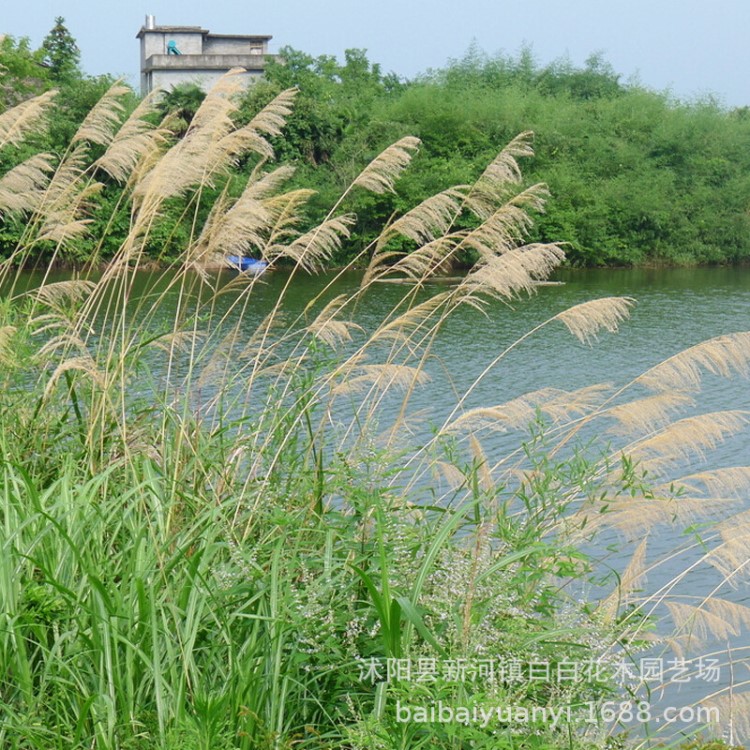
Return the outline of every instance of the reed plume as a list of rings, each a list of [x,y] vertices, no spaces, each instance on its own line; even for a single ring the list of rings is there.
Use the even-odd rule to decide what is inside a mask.
[[[93,166],[104,171],[117,182],[125,183],[135,171],[137,167],[158,150],[165,141],[167,134],[165,130],[154,126],[145,118],[156,113],[155,93],[145,96],[111,138],[108,133],[103,143],[108,144],[106,152],[94,162]]]
[[[49,91],[25,101],[0,114],[0,149],[9,146],[17,146],[32,134],[43,132],[47,126],[47,116],[57,92]]]
[[[119,99],[131,93],[130,89],[118,81],[107,90],[88,113],[71,140],[71,145],[84,141],[89,143],[107,146],[111,143],[119,127],[124,107]]]
[[[35,154],[0,177],[0,213],[14,215],[30,214],[37,209],[43,199],[53,167],[53,157],[48,154]]]

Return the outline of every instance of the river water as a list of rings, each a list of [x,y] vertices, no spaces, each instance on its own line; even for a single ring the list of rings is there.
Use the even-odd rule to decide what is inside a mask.
[[[750,268],[703,268],[699,269],[567,270],[555,276],[560,285],[540,287],[535,295],[511,305],[493,304],[484,314],[466,307],[446,323],[433,349],[429,370],[433,380],[413,397],[412,408],[423,411],[427,423],[440,424],[457,399],[497,354],[520,336],[567,307],[598,297],[625,296],[635,299],[631,317],[615,335],[605,334],[592,346],[579,343],[560,324],[546,327],[516,348],[479,383],[465,404],[466,408],[500,403],[541,387],[572,389],[607,381],[620,386],[662,360],[704,340],[719,335],[750,330]],[[644,655],[661,661],[664,681],[649,681],[653,692],[647,696],[654,718],[648,728],[635,722],[628,725],[634,733],[655,732],[666,738],[696,725],[695,721],[677,721],[664,726],[664,710],[692,705],[715,691],[738,685],[749,678],[750,637],[738,620],[732,636],[719,642],[709,637],[700,649],[684,657],[690,680],[685,680],[675,653],[662,645]],[[678,527],[655,528],[650,535],[648,561],[663,561],[644,587],[647,593],[677,575],[700,556],[700,547],[669,559],[680,545],[692,546]],[[696,408],[697,413],[730,409],[750,409],[750,386],[747,380],[706,377]],[[357,321],[366,329],[373,329],[405,290],[385,283],[358,308]],[[750,429],[721,443],[703,467],[750,466]],[[709,565],[697,566],[671,594],[676,600],[712,594],[719,576]],[[300,312],[312,293],[331,281],[326,276],[298,279],[287,299],[292,312]],[[275,273],[257,293],[258,306],[253,314],[259,317],[276,298],[287,278]],[[360,282],[360,274],[346,273],[334,285],[334,293],[352,293]],[[717,592],[734,603],[750,605],[746,583],[733,588]],[[664,608],[656,609],[657,633],[665,636],[673,627]],[[608,554],[608,563],[616,567],[633,549],[627,543],[617,552]],[[500,434],[493,447],[501,454],[506,447]],[[718,664],[719,670],[700,672],[699,657],[704,667]],[[429,296],[444,287],[436,283],[424,292]],[[750,508],[750,499],[741,497],[739,507]],[[685,475],[697,467],[683,466]]]
[[[493,304],[484,314],[469,308],[462,309],[447,322],[434,346],[430,369],[433,381],[413,397],[412,408],[424,411],[426,423],[440,424],[454,403],[495,355],[537,325],[570,306],[598,297],[627,296],[636,301],[632,314],[616,335],[604,334],[592,347],[578,342],[560,325],[548,326],[513,350],[473,391],[465,407],[496,404],[542,387],[573,389],[602,382],[622,384],[666,358],[690,346],[717,335],[750,330],[750,268],[704,268],[698,269],[564,270],[555,277],[562,284],[540,287],[535,295],[511,305]],[[731,658],[721,654],[722,673],[718,682],[697,681],[673,684],[651,696],[655,706],[688,705],[719,688],[748,681],[750,639],[738,621],[732,639],[706,643],[705,654],[731,646]],[[699,411],[750,409],[750,386],[747,380],[709,377],[699,398]],[[250,331],[272,307],[289,279],[282,272],[267,273],[254,291],[245,323]],[[357,323],[372,330],[405,291],[398,285],[382,284],[357,307]],[[332,275],[295,278],[286,295],[285,313],[291,318],[302,314],[307,301],[331,281]],[[723,442],[711,456],[710,466],[742,466],[750,464],[750,430]],[[661,528],[651,538],[649,560],[665,559],[684,540],[679,529]],[[712,592],[716,575],[706,566],[696,569],[675,593],[702,596]],[[359,285],[361,274],[347,271],[334,282],[329,294],[351,294]],[[669,578],[681,571],[687,558],[679,557],[662,568],[660,575]],[[748,592],[744,583],[725,595],[735,603],[748,604]],[[445,287],[438,283],[426,288],[425,295],[435,294]],[[670,628],[666,620],[660,627],[665,633]],[[220,304],[232,304],[230,294]],[[502,452],[502,435],[495,447]],[[144,288],[150,283],[143,277]]]
[[[554,278],[562,284],[538,287],[537,293],[512,305],[492,304],[484,314],[470,308],[460,309],[444,326],[432,350],[429,371],[432,381],[414,395],[410,408],[421,411],[425,424],[440,424],[456,401],[495,356],[526,332],[568,307],[598,297],[625,296],[635,299],[631,317],[614,335],[604,333],[592,346],[578,342],[559,323],[544,328],[515,349],[479,383],[465,403],[465,407],[494,405],[542,387],[573,389],[604,382],[621,385],[666,358],[690,346],[719,335],[750,330],[750,268],[705,268],[697,269],[579,270],[562,271]],[[739,619],[733,626],[734,633],[720,642],[709,637],[700,649],[684,657],[691,679],[681,677],[675,653],[662,645],[645,655],[660,660],[664,671],[663,690],[658,680],[649,683],[653,691],[648,697],[655,718],[668,708],[690,706],[711,693],[748,680],[750,639]],[[700,558],[701,550],[677,527],[663,526],[650,532],[648,562],[664,561],[650,577],[644,591],[651,592]],[[693,413],[750,408],[750,386],[744,378],[726,379],[708,376]],[[746,430],[720,444],[705,463],[683,466],[683,474],[703,468],[750,465],[750,431]],[[372,330],[404,293],[403,286],[382,284],[359,305],[355,319],[366,330]],[[674,600],[692,601],[712,593],[719,579],[715,570],[706,564],[697,566],[670,594]],[[301,314],[307,301],[331,281],[331,276],[296,278],[288,293],[285,309],[290,317]],[[283,273],[273,273],[254,292],[248,323],[258,320],[271,308],[288,279]],[[336,280],[328,294],[351,294],[362,280],[358,273],[345,273]],[[732,589],[722,588],[718,593],[736,604],[750,605],[745,582]],[[659,725],[657,717],[648,730],[670,735],[696,724],[690,721]],[[718,658],[719,673],[698,675],[698,657]],[[667,635],[673,627],[663,607],[654,610],[659,635]],[[616,552],[606,552],[607,562],[616,568],[634,548],[626,543]],[[509,446],[502,441],[511,439],[500,434],[484,445],[501,455]],[[444,282],[427,286],[426,297],[444,289]],[[669,559],[683,543],[692,550]],[[749,498],[740,498],[738,508],[750,508]],[[647,730],[644,725],[629,725],[636,734]],[[595,557],[603,550],[591,549]]]

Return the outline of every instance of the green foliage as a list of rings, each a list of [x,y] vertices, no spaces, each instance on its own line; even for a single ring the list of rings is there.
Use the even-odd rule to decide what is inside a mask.
[[[373,239],[377,228],[394,211],[456,183],[472,181],[501,144],[523,129],[535,131],[536,157],[526,168],[528,182],[547,181],[554,197],[536,226],[535,240],[561,239],[568,243],[568,261],[575,265],[687,264],[742,261],[750,257],[750,162],[750,122],[739,112],[727,112],[711,101],[677,102],[668,96],[625,84],[600,55],[592,55],[580,69],[563,60],[541,68],[527,48],[516,57],[488,57],[475,48],[446,68],[405,84],[382,74],[357,51],[348,51],[344,66],[329,57],[314,58],[292,49],[283,50],[284,63],[271,63],[264,82],[250,90],[245,105],[249,114],[285,87],[298,86],[301,93],[285,139],[276,144],[279,157],[298,165],[297,184],[315,187],[320,193],[320,211],[382,149],[407,133],[419,136],[425,148],[401,187],[400,198],[363,196],[350,204],[359,217],[349,258]]]
[[[43,64],[43,54],[41,50],[33,51],[27,38],[16,40],[7,34],[0,38],[0,113],[30,96],[41,92],[49,87],[49,71]]]
[[[163,119],[169,115],[176,118],[172,126],[177,135],[184,134],[198,109],[205,97],[205,92],[195,84],[186,83],[175,86],[171,90],[164,93],[159,102],[159,111]]]
[[[62,81],[58,88],[59,93],[55,100],[56,106],[52,117],[48,135],[49,140],[45,147],[54,153],[60,155],[64,154],[72,138],[88,112],[114,82],[114,78],[107,76],[87,77],[79,78],[73,81],[69,80]],[[137,100],[134,94],[128,101],[122,102],[126,112],[135,108]]]
[[[567,242],[568,263],[575,265],[626,265],[742,262],[750,258],[750,119],[743,110],[728,112],[709,99],[687,103],[623,82],[599,53],[591,56],[580,69],[565,59],[540,67],[529,48],[517,55],[489,57],[476,48],[444,68],[407,83],[385,73],[360,50],[347,50],[343,62],[284,47],[278,61],[269,61],[264,78],[247,91],[237,117],[246,123],[279,92],[294,86],[300,90],[283,138],[270,139],[279,160],[297,167],[291,184],[318,192],[305,211],[308,222],[314,225],[368,162],[389,145],[405,135],[417,135],[425,145],[397,195],[348,194],[345,205],[358,217],[350,242],[333,256],[332,263],[341,264],[356,256],[373,241],[390,215],[452,185],[473,181],[501,145],[523,129],[535,131],[536,157],[525,168],[528,182],[546,181],[554,198],[536,224],[532,240]],[[61,90],[50,134],[38,147],[61,155],[89,107],[112,81],[83,77],[77,66],[77,46],[59,19],[42,49],[33,52],[26,41],[5,37],[0,45],[0,77],[5,107],[56,84]],[[160,104],[161,115],[171,114],[170,127],[178,137],[184,133],[204,94],[198,87],[182,86],[165,94]],[[0,231],[0,246],[7,256],[20,235],[9,218]],[[2,155],[4,171],[24,158],[21,153]],[[147,249],[155,258],[164,257],[165,243],[159,240]],[[255,163],[239,160],[240,180],[245,178]],[[92,244],[83,242],[75,258],[87,259]],[[182,209],[174,206],[173,227],[178,224]],[[174,237],[184,237],[189,228],[182,227]],[[51,67],[41,65],[45,54]]]
[[[341,142],[349,137],[362,138],[361,131],[369,125],[372,110],[380,100],[396,94],[402,86],[395,77],[383,75],[378,64],[370,64],[362,50],[346,50],[343,66],[330,56],[313,57],[288,47],[280,49],[280,62],[272,61],[267,65],[263,83],[250,88],[244,106],[249,115],[268,102],[273,95],[295,86],[299,88],[300,95],[285,130],[285,137],[277,141],[277,156],[282,160],[290,160],[316,166],[328,163]],[[347,182],[347,176],[340,176],[340,181]]]

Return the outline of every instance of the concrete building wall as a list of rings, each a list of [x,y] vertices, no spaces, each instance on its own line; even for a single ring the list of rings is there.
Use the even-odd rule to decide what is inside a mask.
[[[163,50],[157,54],[166,54],[169,41],[175,41],[177,48],[182,55],[199,55],[203,53],[203,34],[192,32],[171,32],[162,35]]]
[[[208,70],[155,70],[151,75],[151,82],[152,88],[160,88],[168,91],[174,87],[183,84],[195,84],[207,91],[226,71]],[[263,71],[255,70],[241,74],[241,79],[249,84],[259,79]]]
[[[170,41],[174,41],[178,50],[184,55],[201,55],[203,46],[203,38],[206,31],[197,27],[193,29],[175,29],[168,27],[167,28],[143,29],[139,32],[141,57],[140,61],[141,77],[141,91],[144,95],[154,88],[153,77],[149,71],[150,66],[149,61],[154,55],[167,55],[167,46]]]
[[[198,27],[156,26],[154,16],[147,16],[146,25],[137,33],[140,43],[141,91],[144,95],[155,88],[169,88],[184,83],[195,83],[207,90],[224,73],[233,68],[241,67],[249,71],[243,76],[249,82],[262,74],[270,36],[209,34],[208,30]],[[173,41],[181,55],[167,55],[169,41]]]
[[[209,34],[204,38],[203,49],[203,54],[263,54],[267,52],[267,42],[263,39],[232,37],[221,35],[214,36]]]

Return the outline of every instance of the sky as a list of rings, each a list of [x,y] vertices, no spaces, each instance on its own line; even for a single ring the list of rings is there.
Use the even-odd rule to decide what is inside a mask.
[[[514,54],[528,45],[541,65],[566,57],[575,65],[582,65],[591,53],[601,53],[625,82],[634,81],[657,91],[669,90],[674,97],[687,101],[710,94],[727,107],[750,105],[750,0],[533,0],[529,2],[515,0],[399,0],[271,0],[265,3],[242,0],[19,0],[0,0],[0,33],[29,37],[33,47],[38,47],[58,16],[63,16],[80,49],[84,72],[94,75],[106,73],[124,77],[135,86],[138,80],[139,48],[135,37],[147,13],[155,15],[157,25],[196,25],[218,34],[272,34],[270,53],[288,45],[313,55],[331,54],[341,58],[345,48],[366,49],[370,60],[381,64],[383,71],[409,78],[463,56],[473,43],[488,54]]]

